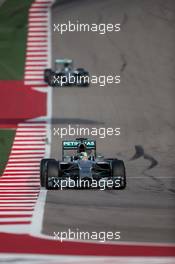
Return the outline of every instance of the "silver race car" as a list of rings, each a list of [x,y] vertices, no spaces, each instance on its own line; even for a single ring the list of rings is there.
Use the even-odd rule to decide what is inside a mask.
[[[41,186],[47,189],[54,189],[77,188],[90,188],[111,189],[124,189],[126,186],[126,178],[124,162],[122,160],[114,159],[105,159],[104,157],[96,155],[96,141],[85,138],[78,138],[74,140],[67,140],[62,142],[62,161],[57,161],[54,159],[42,159],[40,165],[40,178]]]
[[[86,87],[84,86],[89,86],[89,74],[85,69],[81,68],[74,69],[73,65],[73,61],[69,59],[56,59],[55,62],[55,66],[54,70],[50,69],[45,69],[44,72],[44,81],[50,86],[54,87],[73,86],[81,86]]]

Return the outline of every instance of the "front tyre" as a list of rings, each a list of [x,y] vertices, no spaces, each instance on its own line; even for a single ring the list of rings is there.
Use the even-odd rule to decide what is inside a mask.
[[[112,159],[112,177],[116,178],[114,179],[119,179],[120,181],[120,185],[119,187],[115,187],[114,185],[114,189],[125,189],[126,187],[126,172],[124,162],[121,160],[114,159],[113,161]]]
[[[47,166],[46,181],[46,189],[56,189],[56,187],[54,183],[54,180],[52,179],[59,179],[59,162],[55,160],[51,160],[49,161],[48,162]]]
[[[50,75],[52,74],[52,70],[50,69],[45,69],[44,72],[44,80],[47,84],[48,83]]]
[[[53,160],[52,161],[55,159],[42,159],[40,163],[40,183],[41,187],[45,187],[46,178],[47,170],[47,165],[48,161],[49,161]]]
[[[77,78],[76,82],[77,86],[86,87],[90,86],[89,85],[90,79],[89,72],[86,71],[82,68],[78,68],[76,71],[76,80]]]

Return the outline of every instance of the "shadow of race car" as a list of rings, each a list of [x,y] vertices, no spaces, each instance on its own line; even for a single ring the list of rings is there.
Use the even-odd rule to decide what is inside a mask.
[[[76,188],[90,188],[111,189],[126,189],[126,179],[125,166],[123,161],[121,160],[109,158],[106,159],[102,156],[96,155],[96,141],[85,138],[78,138],[74,140],[66,140],[62,142],[62,161],[58,161],[54,159],[42,159],[40,165],[40,182],[41,186],[47,189],[55,189]]]
[[[78,68],[75,70],[74,71],[73,65],[73,61],[69,59],[56,59],[55,61],[55,65],[54,70],[50,69],[45,69],[44,72],[44,81],[50,86],[54,87],[71,86],[80,86],[84,87],[89,86],[89,72],[82,68]]]

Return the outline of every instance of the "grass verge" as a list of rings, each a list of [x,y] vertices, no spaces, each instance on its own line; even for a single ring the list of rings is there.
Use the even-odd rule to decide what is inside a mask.
[[[11,149],[13,142],[13,141],[15,134],[15,130],[11,129],[0,129],[0,174],[1,176],[5,168]]]
[[[0,59],[0,80],[22,80],[24,73],[25,52],[27,33],[27,29],[28,9],[33,1],[34,0],[6,0],[0,7]]]

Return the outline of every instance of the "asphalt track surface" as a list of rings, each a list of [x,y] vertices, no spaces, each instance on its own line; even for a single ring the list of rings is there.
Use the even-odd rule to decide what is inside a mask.
[[[125,161],[127,174],[127,188],[123,191],[78,190],[52,191],[48,192],[44,218],[43,233],[53,236],[53,232],[66,231],[69,227],[73,230],[102,232],[100,231],[121,231],[121,241],[156,242],[175,242],[175,209],[174,204],[175,200],[174,161],[175,152],[174,131],[174,76],[174,46],[175,2],[171,0],[166,1],[160,0],[127,0],[123,1],[119,0],[92,0],[82,1],[58,1],[52,8],[52,23],[65,23],[69,20],[87,23],[122,23],[122,29],[120,33],[109,33],[102,35],[93,32],[87,33],[66,33],[62,36],[56,32],[52,34],[52,59],[61,58],[70,58],[74,59],[76,66],[86,68],[92,74],[121,75],[121,85],[107,85],[103,87],[94,84],[87,88],[63,88],[53,89],[53,109],[52,128],[64,127],[68,124],[74,125],[78,124],[83,127],[121,127],[121,136],[109,136],[104,139],[97,138],[97,145],[98,151],[106,156],[121,158]],[[52,136],[52,157],[61,159],[61,139],[57,136]]]

